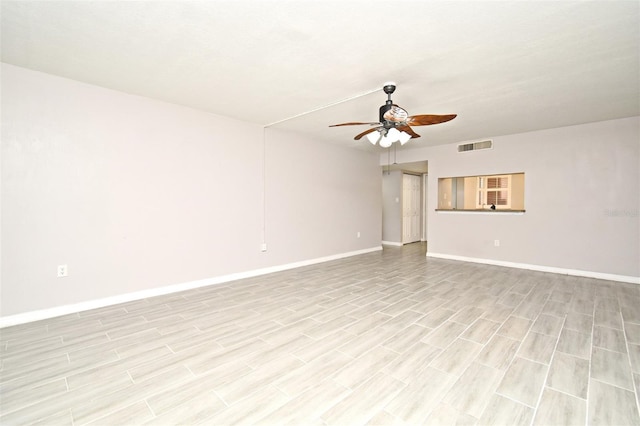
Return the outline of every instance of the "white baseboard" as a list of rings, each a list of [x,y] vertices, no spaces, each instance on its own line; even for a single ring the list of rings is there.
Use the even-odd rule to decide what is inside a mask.
[[[587,271],[536,265],[486,259],[461,256],[427,252],[426,256],[436,258],[477,263],[514,268],[523,269],[567,275],[591,278],[628,283],[635,284],[640,284],[640,277],[628,276]]]
[[[382,245],[396,246],[400,247],[403,246],[403,243],[399,242],[383,241],[382,240]]]
[[[183,283],[130,293],[68,305],[61,306],[3,317],[0,317],[0,328],[66,315],[147,298],[169,294],[206,286],[215,285],[237,280],[254,277],[315,264],[382,250],[382,245],[370,248],[297,262],[254,270]]]

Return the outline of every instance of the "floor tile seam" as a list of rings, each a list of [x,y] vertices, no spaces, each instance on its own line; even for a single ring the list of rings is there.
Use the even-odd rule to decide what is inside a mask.
[[[6,395],[4,398],[9,398],[9,409],[7,406],[6,399],[4,403],[0,403],[0,407],[3,411],[0,411],[0,417],[10,414],[14,413],[18,411],[26,409],[30,407],[34,407],[47,400],[51,398],[51,394],[47,394],[41,395],[37,398],[27,399],[21,404],[14,402],[16,398],[20,398],[24,399],[25,396],[31,395],[31,389],[21,390],[17,395],[7,397]],[[62,392],[58,392],[59,394],[68,392],[68,388]]]
[[[275,380],[267,386],[272,386],[281,392],[289,398],[289,399],[283,406],[295,400],[305,394],[305,393],[313,391],[313,386],[321,386],[323,382],[327,382],[331,381],[335,384],[340,385],[348,391],[345,397],[349,395],[355,391],[359,386],[353,389],[347,386],[342,385],[335,381],[335,377],[341,369],[347,366],[342,366],[344,367],[334,372],[329,376],[322,378],[319,383],[310,385],[304,388],[293,395],[288,392],[283,388],[281,386],[285,379],[287,374],[286,375]],[[278,407],[275,411],[282,407]]]
[[[288,404],[294,401],[298,396],[303,394],[309,390],[307,389],[297,396],[291,397],[282,389],[274,385],[274,388],[283,393],[284,395],[289,396],[289,400],[280,405],[277,406],[265,413],[258,419],[256,419],[256,424],[262,424],[262,421],[272,415],[277,411],[282,409]],[[310,418],[305,420],[311,420]],[[215,415],[219,415],[219,413]],[[316,417],[319,418],[319,416]],[[214,417],[216,416],[211,416]]]
[[[605,328],[609,328],[620,331],[622,330],[622,327],[619,327],[605,324],[604,322],[599,322],[599,320],[594,318],[594,322],[595,322],[597,326]]]
[[[409,328],[413,326],[420,327],[428,331],[427,335],[433,331],[434,329],[424,325],[417,323],[417,322],[421,317],[416,320],[407,323],[403,323],[404,327],[395,329],[396,333],[391,337],[394,337],[399,334],[406,331]],[[386,321],[378,326],[380,328],[390,329],[394,329],[393,327],[389,327],[387,323],[391,321],[397,317],[403,313],[401,313]],[[419,316],[423,314],[417,313]],[[405,311],[403,312],[409,312]]]
[[[591,346],[593,347],[591,348],[596,348],[610,352],[613,352],[618,354],[627,355],[628,357],[628,345],[625,345],[627,352],[621,352],[617,350],[606,347],[599,345],[596,344],[592,342]]]
[[[141,399],[132,402],[125,405],[123,404],[115,404],[115,406],[102,415],[96,418],[89,417],[89,420],[87,421],[78,422],[74,416],[74,412],[73,408],[70,408],[71,413],[72,425],[76,426],[89,425],[98,425],[102,424],[100,420],[117,413],[141,402],[144,402],[147,407],[150,408],[146,403],[145,399]],[[155,414],[151,410],[152,415]]]
[[[496,336],[498,331],[500,328],[504,323],[505,322],[500,322],[489,320],[485,318],[481,317],[479,317],[472,323],[471,323],[465,331],[460,334],[460,338],[461,338],[468,341],[482,345],[482,347],[481,352],[491,340],[495,336]],[[486,321],[494,322],[494,323],[498,324],[498,326],[490,335],[486,340],[484,343],[475,341],[462,337],[463,334],[477,322],[482,319]]]
[[[131,373],[130,369],[126,369],[126,373],[131,381],[135,385],[143,385],[146,381],[151,380],[161,375],[167,371],[181,367],[188,371],[191,377],[187,377],[179,379],[176,382],[172,383],[172,386],[180,386],[190,381],[191,380],[198,379],[198,377],[185,363],[180,363],[167,368],[167,370],[160,369],[156,370],[155,374],[148,375],[144,376],[144,379],[135,379]]]
[[[394,420],[394,425],[405,425],[409,424],[402,418],[392,413],[386,409],[386,404],[385,407],[383,407],[375,413],[373,417],[369,420],[369,424],[368,422],[367,425],[371,424],[371,420],[372,420],[378,415],[383,413],[390,417]],[[390,400],[387,404],[387,405],[391,403],[391,401]]]
[[[303,364],[301,367],[309,364],[321,357],[322,355],[316,357],[307,361],[306,361],[294,352],[287,351],[287,355],[289,355],[294,358],[302,362]],[[334,350],[339,353],[352,358],[354,358],[345,353],[341,352],[336,348],[332,350]],[[306,346],[302,347],[304,348],[300,348],[296,349],[296,351],[308,347]]]
[[[127,353],[120,353],[118,349],[122,350],[124,347],[128,347],[136,345],[142,345],[145,343],[131,343],[119,348],[118,347],[106,349],[109,351],[113,351],[117,356],[118,354],[119,359],[114,361],[110,361],[109,363],[126,362],[130,362],[145,355],[145,357],[153,354],[165,348],[171,353],[173,352],[166,343],[160,343],[156,346],[152,346],[140,352],[135,351]],[[160,353],[150,359],[156,360],[156,358],[163,357],[169,355],[166,353]],[[84,358],[80,358],[74,362],[78,362]],[[71,358],[71,353],[69,353],[69,358]],[[96,366],[100,366],[100,364]]]
[[[54,326],[58,324],[63,324],[67,322],[68,321],[75,321],[80,318],[79,312],[76,312],[65,315],[59,316],[51,319],[54,321],[48,321],[45,325],[47,334],[49,331],[50,333],[50,327]]]
[[[105,331],[111,329],[117,329],[124,324],[128,324],[132,326],[136,324],[148,323],[149,321],[141,315],[127,315],[122,317],[106,319],[102,318],[94,320],[99,322],[99,326],[95,327],[100,331]],[[84,321],[84,318],[77,320],[80,322]],[[60,330],[63,331],[72,331],[70,330]],[[72,329],[72,327],[68,327]]]
[[[32,371],[41,369],[42,368],[41,364],[51,360],[52,365],[44,368],[52,367],[57,357],[59,363],[61,359],[64,358],[68,364],[70,360],[67,352],[57,352],[52,354],[49,357],[32,359],[26,359],[20,357],[16,357],[6,358],[2,360],[3,369],[5,374],[10,373],[17,373],[21,370],[25,370],[26,375],[27,374]],[[20,363],[12,365],[11,361],[17,361],[21,359],[24,359],[25,364],[20,364]],[[4,382],[0,376],[0,383]],[[40,366],[40,368],[36,367]]]
[[[0,420],[7,415],[11,415],[18,411],[28,409],[32,407],[45,405],[52,402],[55,402],[56,398],[61,398],[59,405],[63,407],[63,410],[72,410],[74,401],[68,399],[69,395],[79,394],[81,388],[70,389],[67,383],[67,391],[62,395],[47,395],[40,399],[34,401],[30,401],[26,404],[15,408],[7,412],[0,413]],[[48,412],[42,419],[56,414],[56,412]],[[133,382],[126,384],[126,388],[132,386]],[[118,391],[111,389],[110,394]],[[93,398],[95,398],[95,394]]]
[[[471,326],[472,325],[467,325],[458,335],[454,337],[448,345],[442,349],[443,352],[449,348],[458,338],[462,338],[461,337]],[[437,332],[440,328],[444,328],[444,326],[447,322],[451,320],[448,319],[444,321],[437,327],[432,329],[426,337],[427,337],[432,334]],[[457,324],[465,326],[463,324],[452,321],[450,322]],[[473,342],[467,339],[463,339],[464,340],[471,342]],[[421,338],[420,341],[424,341]],[[422,343],[427,343],[428,345],[427,341]],[[484,349],[484,344],[483,347]]]
[[[402,381],[397,379],[394,377],[385,373],[376,373],[378,374],[382,374],[387,377],[398,382],[403,385],[403,386],[398,389],[396,389],[391,393],[386,395],[386,397],[381,401],[377,401],[378,405],[376,408],[380,410],[384,410],[387,405],[391,403],[408,385]],[[371,423],[370,422],[376,414],[377,412],[370,409],[367,412],[366,419],[364,423],[362,423],[366,425]],[[360,385],[363,386],[368,382],[372,380],[376,376],[372,376],[367,380]],[[330,410],[325,410],[318,418],[322,419],[322,416]],[[350,395],[356,393],[353,390]],[[346,397],[341,399],[341,403]],[[323,420],[325,425],[327,423]],[[333,405],[336,406],[337,404]]]
[[[132,384],[122,389],[114,390],[110,393],[94,397],[89,403],[98,400],[102,397],[109,397],[124,390],[133,390],[133,394],[128,398],[123,399],[114,404],[110,404],[105,414],[88,422],[80,423],[78,424],[93,423],[103,418],[140,402],[145,402],[148,406],[146,399],[151,398],[157,394],[167,391],[176,386],[182,385],[188,382],[188,379],[180,379],[176,382],[168,383],[158,387],[154,386],[153,390],[144,388],[144,381],[138,382],[133,381],[133,379],[127,371]],[[73,415],[74,408],[72,405],[71,409],[73,422],[76,424],[75,418]],[[159,375],[154,375],[149,378],[157,377]],[[142,389],[134,389],[136,386]]]
[[[544,336],[553,338],[559,340],[560,336],[560,333],[556,334],[558,335],[548,334],[547,333],[540,331],[534,330],[535,333],[540,334]],[[535,323],[534,324],[535,326]],[[532,326],[533,328],[533,325]]]
[[[450,403],[446,403],[443,401],[444,397],[440,400],[440,404],[444,403],[450,406],[459,412],[476,420],[475,421],[474,425],[478,425],[479,420],[483,417],[487,409],[491,404],[491,397],[488,398],[483,405],[480,414],[476,416],[462,409],[458,408],[454,406]],[[491,395],[497,394],[497,390],[499,386],[499,383],[492,387],[493,389]],[[445,397],[451,389],[451,388],[445,393]]]
[[[614,387],[623,391],[629,392],[635,395],[635,390],[633,389],[625,388],[602,379],[598,378],[592,378],[592,381],[598,382],[609,386]]]
[[[29,332],[26,336],[20,336],[19,334],[11,335],[7,338],[0,340],[0,345],[4,345],[8,349],[10,349],[12,343],[31,344],[41,341],[45,339],[54,339],[59,338],[62,334],[50,334],[49,332],[42,330],[34,330],[33,332]],[[0,331],[5,330],[0,328]],[[7,337],[6,334],[2,337]]]
[[[149,327],[140,329],[135,331],[131,333],[128,333],[117,336],[110,335],[109,332],[106,333],[108,338],[111,340],[117,340],[123,338],[131,338],[133,335],[138,334],[142,332],[147,332],[153,330],[155,330],[159,332],[158,327],[155,325],[150,325]],[[116,332],[121,331],[121,329],[115,329]],[[143,324],[147,325],[152,324],[149,322]],[[133,328],[135,327],[130,327]]]
[[[27,392],[34,389],[39,387],[48,385],[56,381],[65,380],[66,383],[66,377],[57,377],[55,378],[50,378],[43,381],[38,380],[37,382],[28,382],[27,384],[19,386],[13,389],[10,393],[21,392]],[[4,383],[0,383],[0,388],[11,384],[11,382]],[[67,385],[67,391],[69,390],[68,383]]]
[[[584,403],[588,403],[588,399],[587,398],[583,398],[566,391],[554,387],[547,384],[545,384],[544,389],[548,389],[580,400],[586,402]]]
[[[475,318],[477,319],[471,322],[472,323],[467,324],[451,319],[448,320],[450,321],[460,325],[465,326],[465,331],[469,328],[480,318]]]
[[[640,320],[631,319],[627,319],[625,320],[623,315],[623,322],[627,322],[636,325],[640,325]]]
[[[597,327],[602,328],[609,329],[617,331],[624,331],[624,328],[620,328],[614,327],[607,325],[595,324],[595,327],[593,328]],[[619,311],[618,313],[621,315],[621,314]],[[595,322],[595,317],[594,319],[594,324]]]
[[[33,335],[39,336],[43,334],[47,335],[46,325],[33,326],[33,328],[27,328],[20,330],[17,328],[24,326],[28,326],[34,323],[27,323],[25,324],[17,325],[0,328],[0,344],[5,344],[13,340],[21,340],[25,338],[29,338],[32,334]],[[46,320],[40,320],[43,321],[48,321]]]
[[[346,352],[340,350],[339,347],[334,349],[332,349],[341,354],[349,357],[353,359],[357,359],[382,346],[379,343],[374,346],[368,349],[364,352],[358,356],[356,357]],[[341,347],[351,342],[346,342],[339,346]],[[319,358],[319,356],[309,361],[310,362],[312,362],[318,358]]]
[[[640,340],[632,340],[634,341],[629,340],[627,336],[625,331],[625,339],[628,343],[629,344],[638,346],[639,344],[640,346]]]
[[[589,333],[585,333],[578,330],[567,328],[566,329],[566,330],[574,333],[579,334],[583,336],[589,336],[590,338],[590,342],[593,342],[593,338],[595,325],[595,321],[596,320],[592,321],[592,328],[590,332]],[[562,331],[565,329],[561,329],[561,334],[559,335],[562,335]]]
[[[246,353],[236,354],[233,359],[227,360],[220,364],[216,365],[216,368],[233,362],[241,362],[245,364],[250,368],[254,370],[250,365],[246,364],[246,359],[261,351],[263,349],[258,348]],[[199,364],[208,360],[211,361],[212,358],[216,358],[219,356],[223,356],[228,355],[228,352],[224,352],[222,353],[215,353],[210,357],[203,355],[203,359],[199,359],[195,362]],[[235,348],[230,348],[231,350],[241,347],[239,346]],[[268,346],[274,346],[268,343],[267,343]],[[264,341],[260,339],[259,340]]]
[[[192,337],[196,337],[206,339],[203,341],[199,341],[195,343],[187,345],[179,345],[180,341],[166,343],[163,345],[168,347],[172,354],[178,355],[190,351],[194,351],[198,348],[208,345],[214,344],[218,346],[217,348],[208,348],[211,350],[215,349],[221,351],[225,349],[223,346],[215,342],[213,338],[209,339],[210,337],[206,333],[202,333],[196,336],[189,336]],[[171,346],[173,345],[176,349]]]
[[[585,421],[588,426],[589,422],[589,402],[591,399],[590,397],[592,380],[597,380],[592,377],[592,369],[593,347],[593,340],[596,326],[595,321],[596,308],[594,302],[593,310],[591,314],[592,319],[591,324],[591,333],[590,337],[591,347],[589,352],[588,367],[587,387],[586,391],[586,395],[587,403],[585,409]]]
[[[338,332],[343,331],[347,333],[349,333],[349,331],[345,329],[350,325],[353,325],[353,323],[348,324],[320,335],[313,336],[309,334],[306,334],[309,332],[302,331],[299,335],[304,336],[314,340],[314,341],[318,342],[327,337]],[[358,336],[359,335],[354,335],[354,338]]]
[[[244,395],[239,399],[233,402],[225,400],[218,390],[214,389],[211,391],[227,406],[222,410],[212,415],[207,418],[209,420],[221,415],[226,411],[234,408],[234,407],[244,403],[250,398],[255,395],[259,392],[269,388],[273,389],[278,392],[287,397],[287,400],[280,405],[279,405],[274,409],[265,414],[270,414],[274,411],[282,407],[293,400],[294,398],[289,397],[287,393],[282,390],[272,383],[267,384],[256,388],[251,388],[250,392]],[[205,424],[202,419],[198,423]]]
[[[194,395],[184,391],[183,386],[192,382],[186,382],[188,383],[181,384],[180,387],[176,388],[176,391],[179,392],[177,400],[172,399],[170,404],[168,408],[162,407],[154,411],[151,401],[156,395],[148,395],[143,399],[149,409],[154,415],[154,417],[162,416],[170,412],[175,409],[177,409],[184,405],[189,404]],[[216,398],[220,397],[214,393],[213,389],[207,389],[203,392],[198,392],[196,399],[202,395],[215,394]]]
[[[461,336],[465,333],[463,332],[458,336],[459,339],[472,343],[478,344],[482,346],[478,354],[483,351],[488,343],[496,334],[495,331],[488,340],[485,342],[484,343],[475,341]]]
[[[158,417],[159,413],[156,413],[151,406],[148,401],[148,398],[144,398],[143,401],[147,408],[150,412],[152,414],[152,418],[151,420],[155,419]],[[167,412],[170,411],[169,409]],[[72,426],[74,426],[73,423]]]
[[[627,358],[631,375],[631,384],[633,393],[634,393],[636,405],[636,414],[640,415],[640,395],[635,383],[633,366],[631,362],[631,353],[629,349],[629,345],[631,344],[628,340],[624,321],[622,311],[618,311],[622,321],[623,330],[622,331],[625,342],[625,344],[627,351]]]
[[[103,330],[92,332],[93,333],[76,336],[67,336],[66,341],[64,335],[62,335],[63,342],[67,345],[71,345],[80,344],[85,342],[89,342],[93,339],[103,337],[107,339],[106,341],[92,345],[86,346],[96,346],[102,344],[112,343],[116,343],[120,338],[115,339],[110,336]],[[122,339],[132,338],[138,334],[147,333],[149,332],[149,329],[135,333],[122,337]]]
[[[629,362],[629,356],[628,352],[621,352],[617,351],[607,348],[599,346],[594,345],[592,341],[591,348],[594,349],[592,348],[596,348],[599,350],[609,352],[614,354],[623,355],[628,355],[625,357],[628,362],[628,364],[631,368],[630,360]]]
[[[41,417],[35,420],[32,424],[44,424],[43,421],[50,417],[55,416],[61,413],[65,413],[68,412],[72,422],[72,426],[74,426],[73,419],[71,412],[71,408],[64,408],[60,410],[53,413],[49,413],[43,417]],[[1,418],[0,416],[0,420],[1,422]]]
[[[35,350],[24,349],[19,352],[7,352],[3,353],[0,361],[3,361],[4,365],[8,367],[14,362],[18,361],[22,361],[22,365],[19,363],[14,364],[17,366],[26,366],[43,362],[50,359],[61,356],[69,352],[67,347],[63,346],[52,348],[47,348],[44,346]]]
[[[68,377],[65,377],[65,381],[67,381],[67,392],[70,393],[81,393],[83,389],[93,385],[93,383],[89,382],[90,383],[85,383],[75,387],[73,387],[69,385],[68,378],[70,376],[66,376]],[[130,382],[126,386],[131,386],[135,384],[135,383],[132,379],[130,373],[127,371],[121,371],[117,373],[122,376],[126,376]]]
[[[445,351],[443,350],[436,356],[427,365],[423,370],[427,368],[432,368],[448,375],[455,376],[456,378],[446,390],[444,394],[448,393],[456,382],[457,382],[471,366],[475,361],[475,357],[469,361],[465,367],[459,374],[455,374],[437,367],[431,364]],[[407,386],[410,384],[403,381]],[[489,366],[485,367],[494,368]],[[485,364],[480,364],[483,365]]]
[[[495,393],[510,400],[526,406],[533,409],[532,424],[536,414],[536,408],[526,403],[519,401],[501,393],[498,390],[503,381],[507,374],[510,370],[513,364],[518,357],[518,354],[524,342],[531,331],[532,326],[542,313],[540,311],[534,320],[526,319],[531,322],[531,324],[525,335],[522,340],[510,339],[519,342],[518,346],[515,351],[513,356],[509,363],[505,368],[499,381]],[[547,376],[550,369],[550,365],[543,364],[536,361],[529,360],[525,358],[522,358],[530,362],[533,362],[545,366],[547,369]],[[545,375],[545,382],[542,387],[544,389],[546,382],[547,378]],[[559,336],[556,342],[556,348],[559,341]],[[538,404],[540,396],[539,395],[537,402]],[[506,336],[502,337],[511,338]]]
[[[69,362],[69,358],[66,353],[67,359],[67,366],[52,369],[44,380],[51,381],[67,377],[70,372],[79,373],[84,373],[94,368],[101,367],[115,361],[104,360],[97,364],[87,364],[83,366],[72,366]],[[3,385],[15,380],[19,380],[23,378],[28,378],[35,371],[29,371],[24,374],[11,378],[10,380],[4,381],[2,377],[0,377],[0,385]],[[39,378],[36,382],[41,383],[43,379]]]
[[[427,412],[422,414],[419,424],[425,424],[426,421],[440,404],[444,404],[443,400],[446,394],[450,391],[453,385],[449,386],[442,391],[438,393],[439,398]],[[387,405],[391,404],[392,400],[387,403],[382,409],[384,411],[391,415],[395,418],[400,420],[402,425],[411,425],[411,423],[407,423],[403,418],[395,415],[386,409]],[[437,371],[442,371],[441,369]]]
[[[534,407],[524,402],[513,398],[500,392],[501,391],[495,390],[495,394],[500,396],[511,401],[529,408],[531,409],[533,413],[532,420],[532,425],[536,414],[536,407]],[[484,410],[482,414],[484,415]]]
[[[552,354],[552,359],[547,363],[541,362],[541,361],[529,358],[527,356],[521,355],[516,352],[515,356],[534,363],[543,365],[550,368],[551,366],[552,360],[554,355],[553,355]],[[554,348],[554,353],[555,355],[555,350]]]
[[[398,356],[405,356],[408,351],[419,343],[421,342],[418,340],[413,344],[409,346],[405,352],[399,352],[393,348],[386,346],[384,346],[384,342],[383,342],[377,346],[379,346],[392,352]],[[358,358],[353,358],[356,359]]]
[[[547,386],[547,384],[555,356],[558,344],[560,340],[559,335],[556,339],[554,348],[552,354],[551,358],[547,367],[543,383],[536,400],[536,406],[534,409],[534,414],[532,417],[532,424],[534,423],[537,416],[540,405],[544,391]],[[562,324],[560,329],[564,328],[565,322],[566,324],[566,319],[568,314],[565,314]]]
[[[106,367],[112,367],[114,368],[118,366],[118,362],[127,362],[130,358],[121,358],[114,361],[109,361],[98,365],[92,364],[86,365],[87,368],[78,370],[74,369],[72,371],[73,374],[66,374],[64,377],[67,381],[69,377],[73,377],[89,373],[92,369],[98,369],[102,370]],[[150,359],[140,360],[139,362],[133,365],[124,365],[119,372],[125,372],[130,375],[129,370],[140,367],[144,364],[148,364],[149,362],[153,362],[168,357],[169,354],[163,354]],[[81,385],[72,389],[77,389],[88,385]],[[136,355],[135,353],[132,357]]]

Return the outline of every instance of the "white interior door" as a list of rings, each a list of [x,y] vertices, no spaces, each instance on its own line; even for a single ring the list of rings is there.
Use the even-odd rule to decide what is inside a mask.
[[[423,211],[422,218],[423,216],[422,223],[422,241],[427,241],[427,230],[428,222],[427,218],[428,214],[428,175],[425,173],[422,177],[422,197],[423,201],[422,206],[422,213]]]
[[[420,176],[411,175],[407,174],[403,174],[403,238],[403,244],[420,241],[421,237],[421,226],[420,222],[421,214],[421,180]]]

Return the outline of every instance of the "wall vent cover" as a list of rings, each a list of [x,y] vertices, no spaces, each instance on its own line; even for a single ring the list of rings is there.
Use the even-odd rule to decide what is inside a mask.
[[[484,140],[486,141],[481,141],[477,142],[458,145],[458,152],[465,152],[479,150],[484,149],[488,149],[492,148],[492,140]]]

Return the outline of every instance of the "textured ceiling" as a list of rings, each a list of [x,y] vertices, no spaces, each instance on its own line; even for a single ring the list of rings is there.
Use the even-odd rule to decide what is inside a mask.
[[[295,131],[339,145],[372,149],[365,139],[356,143],[352,137],[367,127],[328,128],[329,124],[351,121],[377,121],[378,108],[387,99],[381,88],[386,80],[398,83],[392,100],[413,114],[459,114],[455,121],[413,129],[423,136],[405,145],[406,149],[631,116],[640,115],[640,1],[580,2],[504,1],[499,2],[317,1],[2,1],[2,61],[4,62],[133,94],[154,98],[264,125],[284,121],[274,126]]]

